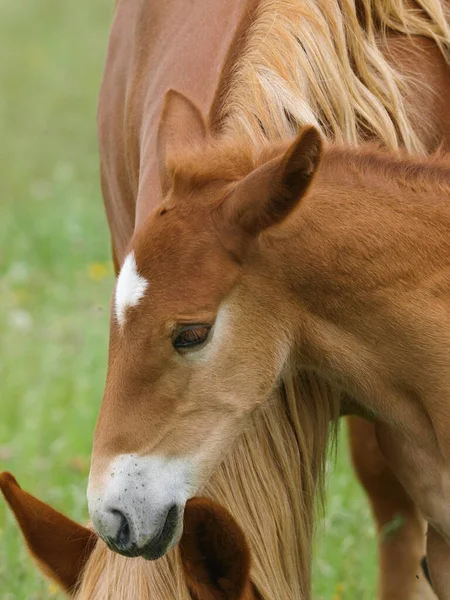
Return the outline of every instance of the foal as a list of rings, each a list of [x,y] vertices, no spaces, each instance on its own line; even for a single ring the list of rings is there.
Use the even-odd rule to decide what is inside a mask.
[[[76,600],[94,600],[102,586],[102,579],[108,577],[107,564],[111,553],[93,531],[76,523],[21,489],[14,477],[8,473],[1,473],[0,478],[0,488],[14,514],[23,534],[29,550],[41,570]],[[257,600],[257,596],[249,579],[250,555],[244,535],[229,513],[219,505],[205,498],[195,498],[188,503],[185,513],[184,533],[180,543],[181,562],[187,586],[195,600]],[[115,586],[115,600],[167,600],[152,598],[146,593],[136,592],[138,585],[133,579],[134,561],[113,554],[114,559],[121,562],[118,577],[126,581],[125,595]],[[144,563],[144,567],[151,568],[151,563]]]
[[[168,94],[157,142],[165,200],[135,235],[117,282],[112,319],[109,371],[95,439],[89,490],[90,511],[97,532],[115,534],[115,549],[126,554],[132,549],[149,558],[161,555],[179,539],[184,502],[200,487],[253,411],[266,402],[284,372],[298,370],[314,372],[357,401],[356,412],[374,417],[382,450],[397,475],[429,523],[428,552],[434,587],[440,599],[450,599],[450,512],[449,368],[450,220],[450,168],[440,161],[415,161],[372,149],[322,149],[321,138],[314,128],[305,128],[291,144],[271,145],[258,152],[240,139],[211,141],[203,118],[189,100],[174,91]],[[140,486],[153,490],[163,480],[164,485],[151,507],[139,508]],[[158,437],[146,436],[135,420],[158,425]],[[152,528],[165,521],[164,540],[152,537]]]

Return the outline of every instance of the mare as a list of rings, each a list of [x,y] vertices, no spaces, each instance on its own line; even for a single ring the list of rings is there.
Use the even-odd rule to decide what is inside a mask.
[[[242,526],[252,550],[252,581],[262,598],[309,599],[315,500],[321,495],[327,448],[340,412],[369,415],[386,424],[382,441],[389,465],[381,455],[374,425],[352,420],[351,437],[356,468],[371,497],[380,530],[399,512],[405,523],[389,545],[380,541],[380,597],[404,600],[432,594],[418,572],[425,534],[416,503],[442,534],[441,492],[424,504],[438,488],[425,475],[441,476],[445,444],[433,425],[445,424],[445,390],[440,414],[423,400],[426,390],[437,392],[432,375],[444,377],[445,361],[431,362],[430,336],[446,322],[442,301],[445,286],[433,270],[447,246],[438,235],[437,259],[422,244],[426,226],[436,217],[442,234],[444,225],[422,197],[436,198],[434,176],[443,185],[446,169],[361,150],[326,150],[322,162],[318,132],[327,140],[358,146],[373,138],[394,152],[398,148],[425,155],[450,140],[448,51],[450,38],[444,3],[434,0],[226,0],[117,1],[98,112],[102,186],[118,278],[112,298],[108,376],[95,434],[88,497],[92,521],[99,534],[118,552],[156,558],[168,552],[180,537],[184,502],[200,488],[228,508]],[[156,599],[188,598],[175,552],[146,565]],[[401,301],[408,286],[420,288],[425,263],[436,305],[410,301],[407,312],[409,340],[400,325],[379,311]],[[306,193],[302,206],[279,225],[269,226],[292,211],[292,180],[273,215],[270,211],[270,181],[293,158],[297,198]],[[424,488],[419,494],[404,471],[399,446],[413,435],[416,449],[425,446],[423,465],[412,470]],[[277,145],[292,139],[303,124],[315,125],[290,150]],[[267,206],[268,214],[255,223],[245,207],[252,201],[255,215]],[[166,89],[175,88],[194,102],[172,92],[159,124]],[[285,273],[294,264],[308,272],[295,280]],[[443,556],[439,532],[430,555]],[[393,297],[363,295],[380,286]],[[374,316],[386,339],[375,334]],[[402,435],[388,436],[393,422]],[[389,229],[396,212],[404,219]],[[218,219],[216,205],[228,207]],[[317,169],[318,174],[310,187],[306,184]],[[418,379],[428,367],[428,379]]]
[[[30,553],[43,573],[52,579],[74,600],[93,600],[104,597],[102,590],[108,587],[110,572],[115,573],[114,599],[153,600],[151,584],[146,576],[146,560],[125,561],[122,557],[111,552],[104,543],[90,528],[80,525],[23,490],[11,473],[0,473],[0,489],[14,514]],[[250,554],[243,532],[228,512],[223,507],[205,498],[193,498],[187,504],[184,516],[184,531],[180,544],[180,567],[184,575],[186,585],[195,600],[258,600],[249,578]],[[116,562],[124,563],[118,568]]]

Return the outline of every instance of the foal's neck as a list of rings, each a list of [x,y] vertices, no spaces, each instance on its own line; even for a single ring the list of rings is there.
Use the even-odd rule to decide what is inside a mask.
[[[325,156],[310,192],[293,215],[278,230],[266,235],[266,242],[261,241],[278,283],[285,291],[287,301],[292,302],[292,322],[297,322],[296,339],[299,361],[322,374],[362,401],[366,408],[390,421],[400,419],[404,394],[393,403],[382,400],[395,396],[395,390],[409,385],[412,394],[427,385],[432,358],[423,341],[430,338],[429,330],[435,328],[434,317],[443,301],[450,303],[450,170],[444,161],[407,160],[399,156],[365,150],[359,151],[330,149]]]
[[[418,192],[428,190],[434,195],[441,193],[450,193],[450,155],[444,155],[436,154],[430,157],[410,157],[404,151],[390,152],[381,150],[373,145],[369,144],[365,146],[344,148],[336,146],[331,146],[324,155],[324,173],[334,178],[338,183],[343,174],[349,175],[350,173],[367,187],[377,187],[384,184],[392,193],[395,187]]]

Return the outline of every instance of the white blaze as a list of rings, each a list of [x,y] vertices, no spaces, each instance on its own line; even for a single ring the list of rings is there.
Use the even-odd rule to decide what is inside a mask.
[[[117,280],[115,296],[115,314],[120,325],[123,326],[125,322],[125,314],[128,307],[132,306],[136,306],[144,295],[149,284],[147,280],[138,273],[134,252],[129,253],[124,262]]]

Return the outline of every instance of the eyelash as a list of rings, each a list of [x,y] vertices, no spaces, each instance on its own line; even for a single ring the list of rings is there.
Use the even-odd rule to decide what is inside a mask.
[[[177,331],[173,339],[172,344],[175,349],[181,351],[196,347],[206,342],[212,325],[206,324],[196,324],[194,325],[187,325],[180,330]]]

